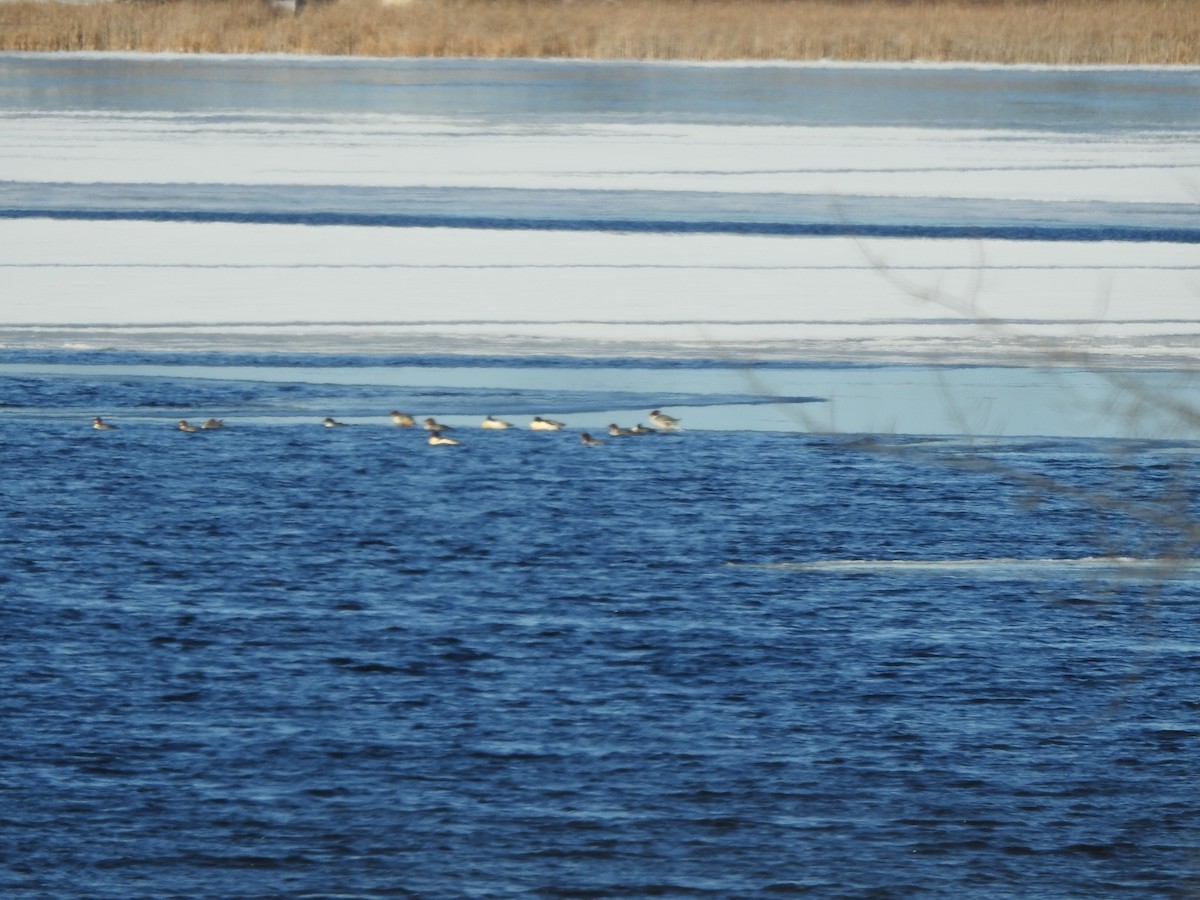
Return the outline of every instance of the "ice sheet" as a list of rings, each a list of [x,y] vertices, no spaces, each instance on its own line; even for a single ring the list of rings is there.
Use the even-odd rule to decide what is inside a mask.
[[[59,206],[122,185],[149,193],[145,205],[178,203],[185,185],[211,200],[214,221],[188,221],[172,208],[158,221],[92,221],[54,211],[55,218],[0,218],[0,348],[276,349],[381,353],[645,355],[877,360],[1056,362],[1184,367],[1193,364],[1200,341],[1200,252],[1195,244],[1152,241],[952,239],[653,232],[289,225],[236,221],[247,208],[275,211],[302,188],[334,196],[351,188],[426,192],[465,204],[477,190],[521,190],[536,204],[553,190],[565,217],[595,215],[598,206],[635,196],[643,216],[652,216],[655,197],[683,191],[714,198],[755,222],[788,201],[828,204],[832,221],[842,200],[904,202],[934,218],[952,202],[982,203],[980,215],[1029,222],[1069,210],[1074,221],[1102,208],[1105,221],[1184,222],[1200,207],[1200,148],[1191,132],[1118,130],[1081,134],[1041,130],[716,124],[700,122],[530,121],[377,113],[63,111],[0,111],[0,205],[37,216],[36,195],[57,192]]]

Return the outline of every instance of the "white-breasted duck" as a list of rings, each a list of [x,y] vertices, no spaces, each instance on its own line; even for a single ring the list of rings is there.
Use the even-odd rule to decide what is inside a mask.
[[[656,409],[650,412],[649,417],[650,422],[656,427],[665,430],[680,430],[680,419],[668,415]]]

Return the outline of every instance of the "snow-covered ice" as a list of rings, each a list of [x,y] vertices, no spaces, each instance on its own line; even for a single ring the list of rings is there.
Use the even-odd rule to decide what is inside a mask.
[[[80,347],[301,350],[394,353],[548,354],[1048,362],[1086,358],[1093,364],[1188,366],[1200,345],[1200,251],[1195,243],[918,238],[279,224],[267,222],[121,221],[62,218],[0,218],[0,347]],[[464,189],[578,192],[580,209],[634,192],[645,210],[668,191],[733,197],[751,213],[769,197],[826,198],[835,214],[839,198],[905,198],[927,211],[961,198],[1018,211],[1027,219],[1102,205],[1108,218],[1200,210],[1200,145],[1191,132],[1100,133],[1082,138],[1042,131],[780,126],[660,122],[579,122],[511,123],[396,114],[240,116],[47,110],[0,114],[0,187],[50,185],[84,199],[91,185],[126,185],[152,191],[201,184],[218,197],[233,186],[260,188],[266,205],[286,201],[289,188],[436,190],[451,198]]]

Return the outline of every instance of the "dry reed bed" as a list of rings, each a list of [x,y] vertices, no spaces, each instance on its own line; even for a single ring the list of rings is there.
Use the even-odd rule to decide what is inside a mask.
[[[299,16],[270,6],[269,0],[170,0],[166,2],[122,2],[81,5],[38,2],[0,3],[0,50],[278,53],[398,56],[554,57],[663,60],[784,60],[955,61],[1056,64],[1200,64],[1200,21],[1196,0],[414,0],[403,5],[382,6],[377,0],[349,0],[305,7]]]

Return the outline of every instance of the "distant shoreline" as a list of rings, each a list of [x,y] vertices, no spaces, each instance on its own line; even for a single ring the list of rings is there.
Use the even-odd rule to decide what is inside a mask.
[[[941,63],[1061,66],[1200,66],[1200,20],[1193,0],[905,0],[610,0],[394,0],[307,0],[296,13],[290,0],[59,3],[0,1],[0,51],[258,54],[384,57],[543,58],[615,61]]]

